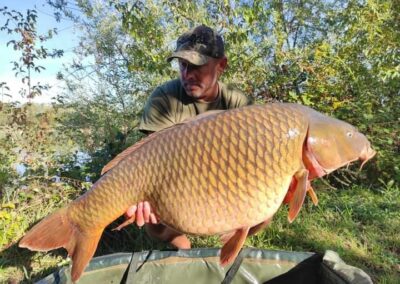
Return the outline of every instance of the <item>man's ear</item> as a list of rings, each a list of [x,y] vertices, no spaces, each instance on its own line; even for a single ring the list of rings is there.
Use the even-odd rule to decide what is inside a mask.
[[[228,64],[227,58],[225,55],[223,58],[219,59],[218,65],[217,67],[220,74],[222,74],[227,67],[227,62]]]

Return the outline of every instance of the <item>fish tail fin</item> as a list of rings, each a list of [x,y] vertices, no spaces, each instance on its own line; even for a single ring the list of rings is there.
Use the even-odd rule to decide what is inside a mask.
[[[72,254],[67,248],[69,254],[72,259],[72,266],[71,277],[74,282],[79,279],[85,268],[94,254],[96,250],[99,241],[102,234],[102,231],[101,233],[88,235],[80,233],[74,240],[75,241],[74,246],[72,250]]]
[[[102,229],[95,233],[91,232],[84,232],[68,217],[67,213],[68,207],[67,208],[63,208],[50,215],[34,226],[22,239],[19,243],[19,247],[26,248],[36,251],[46,251],[63,247],[68,250],[68,254],[72,259],[72,270],[71,272],[72,280],[75,281],[79,278],[89,261],[94,254],[103,230]]]

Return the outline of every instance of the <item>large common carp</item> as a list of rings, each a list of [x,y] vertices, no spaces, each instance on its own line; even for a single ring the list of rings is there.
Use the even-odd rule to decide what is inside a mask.
[[[202,235],[221,234],[224,241],[220,257],[221,264],[231,263],[237,256],[251,228],[270,220],[284,200],[289,204],[289,222],[293,221],[301,208],[308,190],[315,201],[316,197],[308,181],[321,176],[358,159],[365,162],[375,154],[365,136],[347,123],[328,117],[309,108],[295,104],[268,104],[263,106],[254,105],[232,110],[208,113],[186,122],[153,134],[124,151],[105,167],[106,173],[93,186],[91,190],[65,207],[48,216],[30,230],[19,243],[20,247],[43,251],[64,247],[72,258],[72,280],[77,280],[93,255],[105,227],[125,212],[129,206],[145,200],[149,201],[163,224],[183,233]]]

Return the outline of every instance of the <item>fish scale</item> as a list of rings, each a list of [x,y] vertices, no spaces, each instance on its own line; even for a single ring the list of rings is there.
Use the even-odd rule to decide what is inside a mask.
[[[132,205],[145,200],[149,202],[162,223],[180,232],[200,235],[225,234],[226,242],[221,251],[221,264],[228,264],[236,257],[250,228],[262,228],[255,225],[267,224],[283,202],[289,203],[289,222],[293,221],[301,207],[308,189],[315,203],[317,199],[308,181],[322,176],[357,159],[366,161],[375,155],[367,139],[349,124],[323,115],[309,108],[294,104],[270,104],[262,106],[250,106],[227,111],[209,113],[162,131],[153,134],[124,151],[104,167],[105,174],[94,184],[91,190],[67,206],[49,216],[33,227],[21,241],[19,246],[37,250],[47,250],[65,246],[73,259],[72,280],[77,280],[94,252],[104,228],[121,215]],[[129,220],[119,227],[127,225]]]
[[[206,126],[202,125],[202,132],[217,133],[232,133],[239,128],[242,132],[237,131],[239,139],[233,139],[226,147],[235,158],[235,164],[226,169],[217,164],[219,157],[215,157],[215,151],[221,151],[221,146],[228,140],[222,135],[203,135],[206,139],[201,146],[196,143],[188,143],[191,135],[195,134],[196,126],[184,134],[177,145],[174,154],[180,161],[184,161],[184,167],[180,169],[184,172],[172,174],[179,181],[163,184],[163,190],[169,192],[169,185],[178,185],[179,190],[172,199],[168,197],[168,201],[180,199],[177,204],[186,204],[189,213],[185,214],[185,208],[174,206],[168,210],[169,202],[158,202],[163,205],[155,206],[155,210],[161,215],[165,215],[169,225],[174,224],[175,221],[183,224],[175,227],[180,231],[198,234],[213,234],[215,225],[212,220],[223,218],[229,220],[240,215],[237,210],[227,209],[221,212],[230,212],[236,216],[216,216],[215,212],[213,216],[207,215],[209,225],[207,229],[201,226],[194,228],[196,221],[186,223],[182,216],[190,216],[190,220],[196,220],[196,214],[195,205],[200,203],[197,198],[209,196],[217,202],[209,201],[208,207],[218,206],[224,208],[235,208],[233,202],[237,205],[237,196],[253,196],[257,198],[247,198],[247,211],[258,202],[254,202],[259,199],[264,201],[274,196],[277,183],[280,190],[282,186],[288,187],[289,178],[282,182],[275,182],[274,178],[282,176],[281,169],[288,166],[282,164],[281,156],[271,160],[271,156],[274,149],[273,143],[266,144],[256,138],[255,142],[263,151],[262,160],[255,164],[250,162],[248,168],[252,169],[256,168],[258,175],[249,179],[262,181],[255,186],[251,185],[249,191],[249,182],[246,175],[246,161],[251,160],[251,156],[258,156],[251,147],[245,148],[252,133],[258,133],[257,129],[262,127],[257,124],[268,122],[271,128],[278,128],[277,133],[281,136],[279,141],[283,141],[288,129],[286,125],[286,130],[280,122],[283,116],[282,112],[277,119],[268,115],[261,116],[265,120],[255,119],[251,116],[238,112],[234,118],[228,118],[231,123],[238,122],[233,126],[221,123],[210,123]],[[231,183],[237,187],[230,187],[230,193],[220,180],[237,180]],[[258,218],[251,217],[253,222],[263,221],[268,212],[263,211]],[[203,155],[203,167],[198,167],[196,163],[190,163],[197,159],[199,155]],[[275,170],[266,181],[263,177],[267,173],[264,165]],[[298,141],[287,140],[300,150],[302,145],[301,136]],[[292,172],[286,173],[290,177],[299,165],[298,163],[287,169]],[[201,184],[201,180],[208,180],[210,185],[206,188],[195,184]],[[302,128],[300,118],[298,124],[290,126]],[[294,112],[286,111],[285,116],[291,116]],[[284,196],[277,196],[278,204]],[[244,216],[252,215],[252,209],[250,214],[242,212]],[[160,214],[164,209],[169,214]],[[193,187],[198,194],[193,195]],[[260,112],[254,115],[260,118]],[[169,143],[166,138],[163,143]],[[184,225],[192,222],[194,225]],[[174,137],[180,133],[173,133]],[[190,189],[181,185],[188,185]],[[258,189],[263,188],[264,193]],[[243,198],[238,200],[244,202]],[[262,135],[257,138],[264,138]],[[183,131],[186,129],[177,129]],[[219,169],[216,173],[215,169]]]

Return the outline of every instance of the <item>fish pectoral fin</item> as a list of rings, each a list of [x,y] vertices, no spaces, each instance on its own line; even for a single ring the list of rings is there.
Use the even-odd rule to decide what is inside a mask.
[[[232,233],[232,235],[229,240],[227,240],[223,247],[222,246],[220,257],[220,263],[223,267],[233,262],[239,253],[245,241],[249,231],[249,227],[246,227],[238,229]]]
[[[220,239],[224,246],[231,238],[232,238],[236,231],[230,231],[230,232],[223,234],[220,236]]]
[[[290,185],[285,197],[283,201],[283,203],[288,204],[289,204],[291,200],[293,197],[294,186],[295,182],[296,182],[294,177],[293,177]]]
[[[294,176],[294,183],[292,184],[294,187],[293,196],[289,204],[289,212],[288,219],[290,223],[294,221],[294,220],[297,216],[304,202],[307,190],[308,174],[308,170],[304,169],[300,169],[302,170],[297,171]]]
[[[309,196],[310,196],[314,205],[317,206],[318,204],[318,198],[309,181],[307,181],[308,185],[307,188],[307,192]]]

